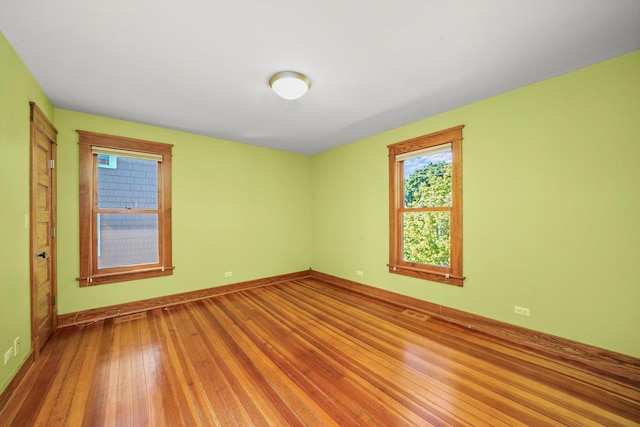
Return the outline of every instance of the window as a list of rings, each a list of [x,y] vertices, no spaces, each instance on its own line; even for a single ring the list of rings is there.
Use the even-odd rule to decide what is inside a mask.
[[[462,126],[445,130],[398,143],[389,145],[390,197],[390,250],[389,272],[461,286],[464,279],[462,272],[462,197],[461,157]]]
[[[80,155],[80,276],[78,280],[84,286],[171,275],[173,270],[171,247],[171,145],[82,131],[78,131]]]

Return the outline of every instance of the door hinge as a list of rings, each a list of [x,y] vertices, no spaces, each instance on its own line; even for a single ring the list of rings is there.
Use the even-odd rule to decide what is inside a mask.
[[[49,167],[50,169],[54,169],[55,167],[55,160],[51,159],[50,161],[49,159]]]
[[[56,229],[57,228],[53,227],[51,229],[51,237],[56,237]]]
[[[51,297],[51,305],[54,306],[56,305],[56,297],[55,295]]]

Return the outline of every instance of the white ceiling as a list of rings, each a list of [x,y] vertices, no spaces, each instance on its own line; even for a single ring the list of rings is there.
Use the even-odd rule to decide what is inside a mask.
[[[635,50],[640,49],[640,0],[253,0],[93,0],[0,0],[0,28],[56,107],[86,112],[305,154],[313,154],[541,80]],[[282,100],[268,88],[269,76],[284,69],[305,73],[313,82],[309,93],[297,101]]]

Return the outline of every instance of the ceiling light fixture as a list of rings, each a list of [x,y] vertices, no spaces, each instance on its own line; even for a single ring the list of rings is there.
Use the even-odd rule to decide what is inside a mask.
[[[303,74],[293,71],[282,71],[273,75],[269,80],[269,84],[276,94],[285,99],[290,100],[294,100],[301,97],[310,89],[311,85],[310,79]]]

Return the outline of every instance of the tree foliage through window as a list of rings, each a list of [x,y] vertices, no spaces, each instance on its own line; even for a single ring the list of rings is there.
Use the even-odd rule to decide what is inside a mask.
[[[448,212],[405,212],[403,216],[403,259],[408,262],[447,267],[450,263],[450,216]],[[441,161],[434,163],[429,163],[425,166],[414,170],[404,182],[405,208],[411,208],[451,206],[452,170],[450,161]]]

